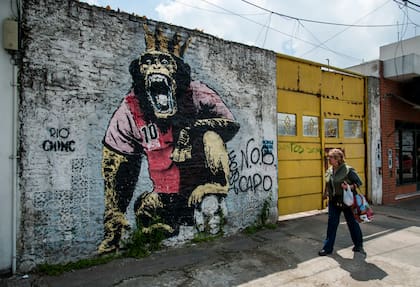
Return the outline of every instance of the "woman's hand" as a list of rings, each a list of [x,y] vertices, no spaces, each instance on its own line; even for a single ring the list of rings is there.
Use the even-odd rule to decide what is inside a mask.
[[[351,189],[351,185],[349,185],[345,180],[341,185],[342,189],[345,190],[350,186],[350,190]]]

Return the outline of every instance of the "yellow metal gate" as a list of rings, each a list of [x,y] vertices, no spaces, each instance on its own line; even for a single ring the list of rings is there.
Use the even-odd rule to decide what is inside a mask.
[[[366,114],[365,104],[366,100],[365,77],[351,72],[335,68],[331,68],[320,64],[282,55],[277,55],[277,120],[278,148],[278,204],[279,216],[303,211],[323,209],[322,193],[325,180],[324,175],[326,166],[325,153],[329,148],[340,148],[344,151],[347,163],[355,168],[363,179],[362,193],[366,185],[365,166],[366,145],[365,132]]]

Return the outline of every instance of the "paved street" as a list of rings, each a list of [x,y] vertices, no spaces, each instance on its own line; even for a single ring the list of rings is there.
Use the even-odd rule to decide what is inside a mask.
[[[107,264],[66,273],[55,277],[46,276],[42,277],[32,274],[26,280],[20,275],[1,281],[0,286],[117,286],[121,287],[144,286],[290,286],[420,286],[420,198],[403,201],[393,206],[374,206],[375,216],[373,222],[362,225],[367,253],[367,257],[351,252],[352,244],[343,216],[338,232],[335,251],[331,256],[319,257],[317,253],[321,247],[326,228],[327,214],[321,213],[295,219],[281,220],[275,230],[265,230],[252,235],[240,234],[210,242],[164,250],[143,259],[126,259],[116,260]]]

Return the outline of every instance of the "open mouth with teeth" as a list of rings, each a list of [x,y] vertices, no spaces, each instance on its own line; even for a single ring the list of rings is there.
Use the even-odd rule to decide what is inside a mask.
[[[174,115],[176,112],[176,104],[174,96],[173,86],[171,84],[169,78],[161,74],[152,74],[147,77],[146,84],[146,90],[149,100],[153,107],[155,114],[158,118],[165,118]]]

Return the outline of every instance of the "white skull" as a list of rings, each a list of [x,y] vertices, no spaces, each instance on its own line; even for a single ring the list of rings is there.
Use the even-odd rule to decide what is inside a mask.
[[[205,196],[201,203],[194,211],[194,218],[197,230],[201,232],[208,232],[213,235],[219,233],[223,227],[222,222],[223,218],[227,215],[227,209],[225,199],[226,198],[215,195],[209,195]]]

